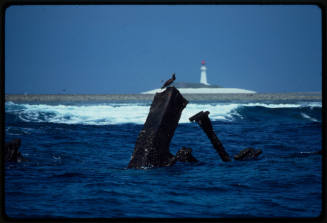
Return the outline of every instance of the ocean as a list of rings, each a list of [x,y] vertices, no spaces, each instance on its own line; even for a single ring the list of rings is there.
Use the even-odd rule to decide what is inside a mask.
[[[287,217],[318,217],[322,209],[322,157],[318,153],[322,148],[322,105],[320,100],[222,101],[215,100],[190,102],[184,110],[170,145],[170,150],[173,155],[183,146],[192,148],[196,163],[186,163],[178,162],[174,166],[148,169],[127,169],[137,137],[146,119],[151,103],[150,101],[78,102],[18,102],[6,101],[5,106],[5,141],[21,137],[22,143],[20,150],[27,161],[16,163],[5,163],[5,211],[8,216],[14,218],[127,218],[131,217],[170,218],[210,218]],[[257,160],[223,162],[215,151],[206,135],[196,123],[189,122],[188,118],[200,111],[208,111],[215,132],[231,157],[248,146],[264,151]]]

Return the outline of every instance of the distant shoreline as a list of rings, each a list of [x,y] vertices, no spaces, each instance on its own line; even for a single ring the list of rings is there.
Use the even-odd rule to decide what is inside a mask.
[[[152,101],[154,95],[146,94],[38,94],[32,95],[10,94],[5,94],[5,100],[6,102],[10,101],[15,102],[97,102],[134,101]],[[189,102],[196,101],[252,101],[275,100],[279,101],[296,100],[310,101],[309,100],[321,101],[322,97],[320,92],[299,92],[295,93],[267,93],[245,94],[182,94]]]

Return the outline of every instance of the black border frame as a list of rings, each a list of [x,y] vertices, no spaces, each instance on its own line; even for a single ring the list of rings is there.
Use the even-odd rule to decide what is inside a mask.
[[[1,147],[0,158],[0,175],[1,179],[0,189],[1,215],[0,222],[188,222],[192,221],[205,222],[291,222],[327,222],[326,213],[327,213],[326,184],[327,167],[326,169],[327,157],[326,139],[327,137],[327,119],[326,105],[327,100],[326,65],[326,42],[327,38],[326,33],[327,17],[326,19],[327,9],[327,3],[323,0],[151,0],[75,0],[2,0],[0,3],[0,39],[1,43],[0,52],[0,111],[0,143]],[[47,219],[43,218],[31,218],[21,219],[8,217],[5,212],[5,205],[4,178],[5,172],[4,163],[4,159],[2,151],[5,141],[5,52],[5,19],[6,9],[13,5],[121,5],[119,4],[138,5],[144,5],[148,4],[153,5],[316,5],[321,9],[322,51],[322,141],[322,211],[320,217],[308,218],[256,218],[167,218],[51,218]]]

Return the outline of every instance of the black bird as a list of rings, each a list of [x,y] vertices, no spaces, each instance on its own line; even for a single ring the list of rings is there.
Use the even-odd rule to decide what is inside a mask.
[[[174,80],[176,79],[175,74],[174,72],[172,75],[172,78],[171,78],[165,82],[163,86],[160,88],[162,89],[168,86],[173,83]]]

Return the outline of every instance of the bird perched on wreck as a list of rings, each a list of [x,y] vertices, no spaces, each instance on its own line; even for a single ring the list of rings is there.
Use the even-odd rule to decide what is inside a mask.
[[[174,72],[172,75],[172,78],[168,79],[161,88],[162,89],[169,86],[171,84],[172,84],[175,79],[176,79],[175,74]]]

